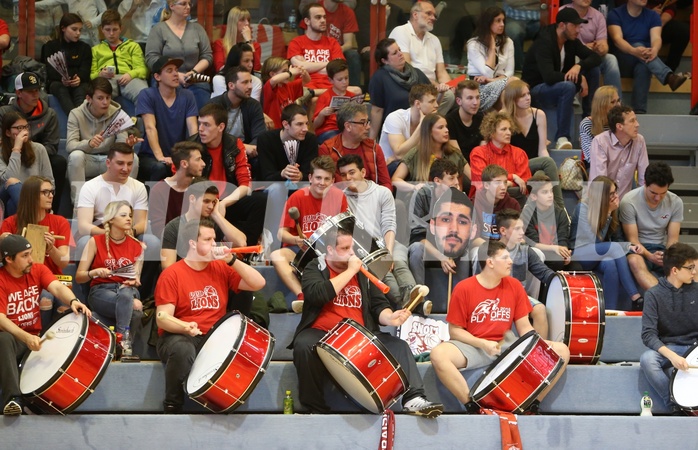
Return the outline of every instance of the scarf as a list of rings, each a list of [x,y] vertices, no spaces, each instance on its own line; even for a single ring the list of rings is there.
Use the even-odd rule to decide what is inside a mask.
[[[399,71],[391,66],[385,64],[383,67],[388,73],[395,82],[406,90],[409,91],[411,87],[419,82],[417,69],[416,69],[408,63],[405,63],[404,71]]]

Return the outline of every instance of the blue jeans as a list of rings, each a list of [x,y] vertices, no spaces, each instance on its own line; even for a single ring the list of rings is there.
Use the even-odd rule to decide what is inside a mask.
[[[620,244],[616,242],[603,242],[592,245],[586,245],[574,249],[573,260],[579,262],[585,271],[593,270],[601,273],[604,292],[605,305],[607,309],[617,309],[619,296],[619,280],[626,293],[631,297],[639,293],[626,258],[626,252]]]
[[[540,30],[540,19],[526,21],[520,20],[507,19],[505,29],[507,36],[511,38],[514,44],[515,58],[515,70],[521,70],[523,65],[524,57],[525,53],[523,49],[523,44],[526,39],[534,39]]]
[[[344,55],[347,62],[349,73],[349,85],[353,86],[362,87],[361,79],[362,71],[362,66],[361,57],[356,49],[349,49],[344,51]]]
[[[557,128],[555,136],[555,140],[565,136],[569,141],[571,138],[571,122],[573,115],[573,103],[577,90],[577,86],[568,80],[550,85],[543,83],[538,84],[531,89],[531,96],[534,103],[541,108],[557,108]]]
[[[670,390],[670,375],[673,370],[673,366],[669,360],[654,350],[647,350],[641,355],[640,362],[641,369],[655,393],[661,398],[667,408],[671,409],[675,404],[671,401]],[[684,355],[691,346],[685,345],[667,344],[665,346],[679,355]]]
[[[4,217],[8,217],[12,215],[16,214],[19,201],[19,197],[22,186],[21,182],[5,187],[6,186],[0,186],[0,199],[4,202],[5,206],[5,210]]]
[[[592,69],[586,71],[582,71],[582,75],[586,77],[589,89],[588,95],[582,99],[582,116],[587,118],[591,113],[591,105],[595,92],[600,86],[600,75],[603,74],[604,80],[604,85],[608,85],[616,87],[619,95],[622,99],[621,76],[617,58],[612,53],[607,53],[602,59],[602,64]]]
[[[130,326],[133,309],[133,298],[140,298],[138,289],[134,287],[125,286],[119,283],[102,283],[91,288],[89,293],[88,302],[93,311],[103,318],[114,320],[116,331],[122,333]]]
[[[648,63],[645,62],[632,55],[618,51],[615,53],[621,70],[621,75],[625,77],[632,77],[634,80],[632,106],[635,112],[642,114],[647,113],[647,106],[649,89],[652,75],[655,75],[662,84],[666,84],[666,78],[671,72],[668,66],[658,57]],[[636,43],[632,46],[637,47],[643,45],[640,43]]]
[[[208,103],[211,97],[211,87],[210,83],[196,83],[189,86],[188,88],[195,98],[197,105],[197,109],[201,109],[206,103]]]

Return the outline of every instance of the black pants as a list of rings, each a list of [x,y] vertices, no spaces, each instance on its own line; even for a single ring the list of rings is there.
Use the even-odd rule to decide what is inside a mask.
[[[152,181],[160,181],[167,177],[172,176],[172,168],[169,166],[157,160],[152,156],[139,154],[139,167],[138,180],[143,182]]]
[[[178,406],[180,407],[184,404],[185,398],[183,383],[189,373],[204,339],[205,335],[193,336],[165,332],[159,337],[157,345],[157,353],[161,360],[165,365],[165,394],[164,405]]]
[[[256,245],[264,227],[265,211],[267,200],[267,194],[263,191],[253,191],[251,195],[246,196],[240,199],[235,203],[227,208],[226,213],[226,219],[233,225],[245,234],[248,246]]]
[[[690,27],[687,23],[672,19],[662,27],[662,35],[661,33],[662,42],[670,44],[668,55],[664,59],[665,64],[674,72],[676,71],[681,61],[684,52],[689,42],[690,36]]]
[[[309,409],[311,413],[330,413],[330,408],[324,401],[324,381],[331,378],[327,370],[317,354],[314,347],[325,335],[324,331],[312,328],[307,328],[299,333],[294,342],[293,356],[299,383],[299,399],[302,404]],[[382,343],[398,362],[404,371],[408,379],[409,389],[403,396],[402,401],[403,405],[408,401],[416,397],[424,396],[423,383],[413,356],[407,343],[400,339],[385,333],[377,333],[377,338]]]
[[[71,110],[80,105],[84,102],[86,94],[86,82],[81,83],[78,87],[68,87],[59,81],[52,81],[49,86],[49,92],[56,97],[66,115],[69,115]]]
[[[52,208],[55,214],[58,214],[59,207],[66,181],[67,164],[67,160],[64,156],[57,154],[53,155],[49,154],[48,156],[51,165],[54,178],[55,188],[55,193],[53,201]]]
[[[18,365],[22,358],[28,351],[28,347],[22,342],[18,340],[8,332],[0,332],[0,388],[2,391],[2,403],[0,407],[2,407],[13,397],[21,396],[19,385],[19,374]]]

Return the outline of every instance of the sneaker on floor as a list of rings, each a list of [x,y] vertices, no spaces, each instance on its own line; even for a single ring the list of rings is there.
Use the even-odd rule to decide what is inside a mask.
[[[557,139],[556,145],[556,149],[572,149],[573,147],[571,142],[565,137],[561,137]]]
[[[3,414],[9,416],[14,416],[21,415],[23,410],[23,403],[20,397],[12,397],[7,403],[4,407]]]
[[[439,403],[433,403],[422,397],[415,397],[403,405],[403,411],[405,414],[421,416],[429,418],[436,418],[442,414],[443,410],[443,405]]]

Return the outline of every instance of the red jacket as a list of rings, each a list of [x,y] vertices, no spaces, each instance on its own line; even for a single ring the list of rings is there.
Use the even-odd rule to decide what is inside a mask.
[[[382,186],[384,186],[392,191],[392,184],[383,152],[379,144],[371,139],[364,139],[359,147],[352,149],[344,148],[342,142],[342,133],[325,141],[319,148],[318,156],[329,155],[336,162],[343,156],[351,154],[358,154],[363,160],[366,172],[366,179],[370,180]],[[337,168],[335,179],[338,182],[342,181],[339,173],[339,169]]]
[[[472,185],[470,195],[473,199],[477,187],[481,186],[482,172],[487,165],[496,164],[504,168],[508,173],[507,181],[513,181],[513,174],[516,174],[526,182],[531,176],[528,157],[523,149],[507,144],[501,149],[495,146],[491,141],[486,144],[476,147],[470,152],[471,178]]]

